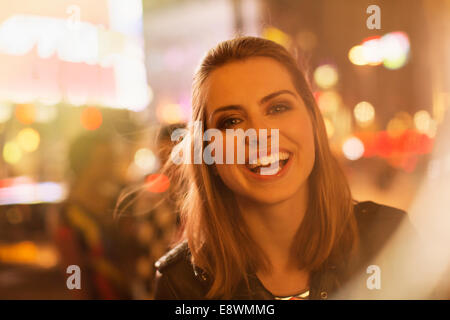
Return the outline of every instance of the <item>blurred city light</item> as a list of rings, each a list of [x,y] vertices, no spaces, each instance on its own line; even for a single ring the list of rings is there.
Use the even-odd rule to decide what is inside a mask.
[[[363,40],[361,44],[353,47],[349,50],[348,57],[353,64],[361,66],[366,65],[376,66],[382,63],[387,69],[391,69],[393,70],[398,69],[404,66],[408,60],[409,56],[410,48],[409,38],[406,33],[398,31],[394,32],[388,33],[381,37],[377,36],[371,37]]]
[[[427,134],[431,138],[435,136],[437,128],[437,126],[436,122],[431,116],[428,111],[424,110],[420,110],[414,114],[414,124],[416,128],[419,132]]]
[[[147,175],[146,181],[147,189],[149,192],[156,193],[160,193],[164,192],[168,189],[170,185],[170,181],[168,177],[166,175],[162,174],[152,174],[148,176]]]
[[[34,129],[32,128],[25,128],[20,131],[19,132],[17,136],[17,142],[18,144],[22,149],[23,150],[27,152],[31,152],[35,151],[38,147],[40,142],[40,136],[38,132]]]
[[[9,141],[4,144],[3,151],[3,157],[6,163],[15,164],[19,162],[21,160],[22,156],[22,152],[19,145],[14,141]]]
[[[20,104],[16,106],[15,113],[17,120],[24,124],[30,124],[34,122],[36,117],[36,109],[34,105],[32,104]]]
[[[314,72],[314,79],[317,85],[323,89],[327,89],[332,87],[335,86],[338,81],[338,73],[335,66],[328,64],[318,66]]]
[[[338,92],[331,90],[326,90],[328,91],[324,91],[317,94],[317,99],[318,105],[322,112],[325,113],[333,113],[337,112],[342,102],[342,99]]]
[[[290,36],[279,29],[278,29],[274,27],[266,27],[262,32],[262,37],[273,41],[287,48],[289,48],[291,41],[291,40]]]
[[[137,166],[146,173],[152,172],[155,168],[157,161],[156,157],[152,151],[150,149],[146,148],[142,148],[138,150],[137,150],[134,157],[134,161]]]
[[[11,244],[0,244],[0,262],[10,264],[29,264],[41,267],[47,268],[51,268],[57,265],[58,261],[58,255],[56,251],[53,247],[47,246],[40,246],[30,241],[22,241],[22,242]]]
[[[385,35],[380,39],[383,52],[384,59],[383,64],[386,68],[391,69],[398,69],[404,66],[408,60],[410,47],[409,40],[408,36],[403,32],[392,32]]]
[[[362,54],[366,63],[372,66],[380,65],[383,61],[384,56],[383,55],[383,45],[381,41],[379,36],[374,36],[376,37],[371,37],[364,40],[363,39],[362,46]]]
[[[358,123],[362,126],[366,126],[373,122],[375,115],[375,110],[373,106],[369,102],[363,101],[356,105],[353,111],[354,111],[354,115]]]
[[[94,107],[87,107],[82,111],[81,116],[81,123],[85,129],[90,130],[94,130],[98,129],[101,125],[103,121],[103,117],[101,112],[98,108]]]
[[[24,0],[17,0],[14,6],[2,5],[2,11],[6,20],[0,21],[0,44],[1,64],[5,67],[0,67],[0,101],[11,101],[17,103],[29,103],[35,101],[52,100],[56,103],[62,101],[77,105],[92,103],[108,107],[129,109],[135,111],[143,110],[151,101],[147,83],[142,36],[142,2],[138,0],[121,1],[113,0],[78,7],[82,14],[78,17],[67,16],[66,3],[47,0],[41,1],[40,8]],[[34,70],[33,78],[27,70]],[[23,9],[32,6],[34,10]],[[88,21],[81,20],[85,17],[89,17]],[[16,66],[11,68],[5,66]]]
[[[364,152],[364,145],[362,141],[356,137],[350,137],[343,143],[342,150],[345,157],[350,160],[357,160],[361,158],[363,156]]]
[[[1,187],[1,182],[0,185],[0,205],[23,204],[50,203],[57,203],[63,201],[67,196],[67,188],[65,184],[53,182],[41,182],[37,183],[32,181],[25,181],[21,182],[20,179],[16,178],[9,183],[9,185]]]
[[[368,64],[367,60],[365,59],[363,47],[361,45],[357,45],[353,47],[352,47],[349,52],[348,55],[349,59],[353,64],[361,66],[364,65]]]

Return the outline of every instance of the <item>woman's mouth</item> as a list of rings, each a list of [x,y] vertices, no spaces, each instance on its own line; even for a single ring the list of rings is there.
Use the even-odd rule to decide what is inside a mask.
[[[261,177],[261,178],[265,176],[269,177],[278,176],[285,171],[284,169],[287,167],[292,157],[292,153],[285,151],[279,151],[278,153],[272,154],[265,156],[259,157],[251,162],[253,163],[246,164],[245,167],[254,175]]]

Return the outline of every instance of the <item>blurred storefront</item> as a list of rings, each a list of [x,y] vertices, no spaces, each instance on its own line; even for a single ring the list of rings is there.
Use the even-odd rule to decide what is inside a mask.
[[[219,42],[241,34],[266,37],[283,45],[297,55],[299,62],[306,67],[316,99],[323,113],[331,147],[348,174],[355,199],[376,201],[411,211],[411,218],[419,230],[424,219],[414,200],[424,194],[422,188],[430,175],[447,177],[450,171],[448,147],[440,147],[438,173],[435,146],[448,138],[444,120],[450,104],[450,1],[419,0],[376,1],[381,10],[381,29],[368,29],[368,9],[373,1],[350,0],[346,1],[332,0],[297,1],[291,0],[108,0],[96,1],[78,0],[0,1],[0,298],[17,298],[70,299],[75,297],[67,290],[61,256],[52,237],[61,213],[61,205],[70,196],[74,175],[69,166],[70,143],[86,132],[104,132],[115,141],[111,163],[117,170],[117,174],[99,187],[113,200],[124,186],[143,181],[158,170],[161,164],[156,147],[156,130],[159,126],[188,122],[191,113],[190,100],[191,80],[197,64],[207,50]],[[112,217],[114,204],[112,200],[106,214]],[[140,289],[133,297],[148,298]]]

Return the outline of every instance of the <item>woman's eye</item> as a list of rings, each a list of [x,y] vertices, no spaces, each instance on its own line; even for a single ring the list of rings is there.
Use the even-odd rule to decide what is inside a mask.
[[[268,114],[274,114],[283,112],[289,109],[289,107],[283,104],[278,104],[273,106],[269,109]]]
[[[242,122],[242,120],[238,118],[230,118],[223,120],[220,124],[220,128],[229,128],[238,124]]]

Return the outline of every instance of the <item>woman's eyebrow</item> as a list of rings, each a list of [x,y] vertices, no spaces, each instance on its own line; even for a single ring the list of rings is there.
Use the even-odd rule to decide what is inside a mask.
[[[288,90],[280,90],[275,92],[274,92],[268,95],[267,95],[261,99],[259,103],[262,104],[263,104],[275,97],[282,94],[289,94],[295,97],[297,97],[292,91]]]

